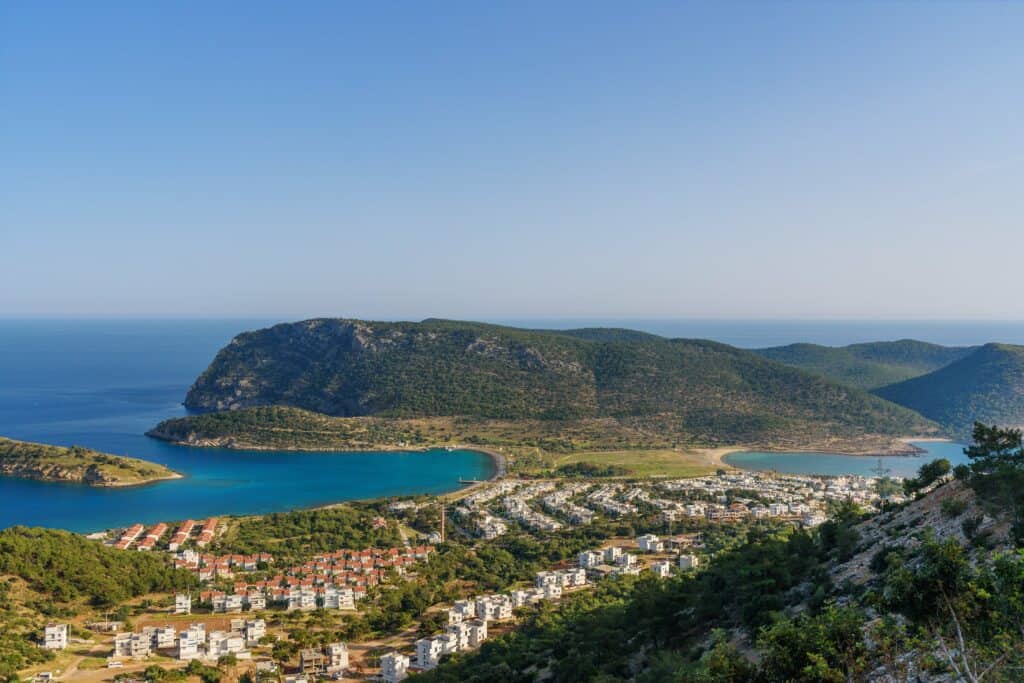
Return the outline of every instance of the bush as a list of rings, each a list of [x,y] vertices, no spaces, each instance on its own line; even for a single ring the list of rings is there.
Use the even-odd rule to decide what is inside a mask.
[[[941,510],[944,515],[949,518],[954,518],[960,516],[967,508],[967,501],[962,499],[950,498],[941,502]]]

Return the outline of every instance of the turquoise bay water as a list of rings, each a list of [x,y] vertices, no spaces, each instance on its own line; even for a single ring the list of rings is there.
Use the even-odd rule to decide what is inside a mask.
[[[63,445],[80,445],[157,462],[186,475],[183,479],[124,489],[99,489],[75,485],[0,478],[0,528],[19,524],[91,531],[132,523],[226,514],[265,513],[347,500],[419,493],[440,493],[458,489],[458,478],[477,479],[493,475],[493,464],[485,454],[469,451],[409,453],[298,453],[267,451],[254,452],[181,447],[148,438],[143,433],[162,419],[186,414],[180,404],[191,382],[235,333],[266,324],[262,321],[0,321],[0,436]]]
[[[948,442],[914,442],[918,446],[928,452],[917,457],[893,456],[881,457],[855,456],[820,453],[784,453],[750,452],[735,453],[725,456],[724,462],[739,468],[762,471],[775,471],[793,474],[842,475],[849,474],[865,476],[875,476],[879,461],[889,470],[889,476],[914,477],[921,465],[934,459],[946,458],[954,465],[967,463],[968,459],[963,453],[963,444]]]

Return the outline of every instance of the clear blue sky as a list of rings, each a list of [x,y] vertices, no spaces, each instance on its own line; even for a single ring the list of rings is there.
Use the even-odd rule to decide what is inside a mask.
[[[1024,246],[1024,3],[1004,2],[543,2],[220,3],[194,2],[4,2],[0,13],[0,316],[304,316],[420,317],[981,318],[1024,319],[1024,286],[1019,266]]]

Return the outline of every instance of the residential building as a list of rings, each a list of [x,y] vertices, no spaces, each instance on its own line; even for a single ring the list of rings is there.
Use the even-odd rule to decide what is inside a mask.
[[[638,537],[638,547],[641,552],[662,552],[664,549],[664,544],[655,534],[645,534]]]
[[[381,674],[381,678],[384,683],[398,683],[404,680],[408,677],[408,670],[410,662],[409,657],[396,652],[392,652],[384,655],[380,658]]]
[[[327,665],[328,672],[339,672],[348,668],[349,664],[349,653],[346,643],[331,643],[326,647]]]
[[[681,570],[689,570],[699,568],[699,559],[696,555],[688,554],[681,554],[678,559],[678,565]]]
[[[653,573],[660,578],[668,578],[671,574],[671,563],[667,561],[659,561],[651,564],[650,568]]]
[[[44,637],[43,646],[45,649],[58,650],[66,649],[68,644],[68,625],[52,623],[47,625],[44,630]]]
[[[174,611],[175,614],[190,614],[192,604],[191,595],[187,594],[176,594],[175,598]]]

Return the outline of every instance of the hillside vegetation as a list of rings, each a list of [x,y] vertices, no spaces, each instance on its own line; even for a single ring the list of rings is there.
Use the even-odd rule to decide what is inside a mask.
[[[12,440],[0,437],[0,475],[48,481],[63,481],[96,486],[119,486],[140,484],[177,476],[174,472],[160,465],[142,460],[108,454],[76,446],[71,448]]]
[[[675,440],[747,442],[803,437],[927,434],[937,427],[915,413],[854,389],[719,343],[697,340],[672,340],[620,330],[534,331],[464,322],[383,323],[321,318],[242,334],[222,350],[186,395],[186,407],[201,410],[229,410],[260,406],[291,406],[334,416],[373,416],[390,418],[465,417],[498,420],[574,421],[610,418],[629,427],[672,435]]]
[[[908,407],[946,426],[957,435],[968,435],[975,420],[1010,425],[1024,425],[1024,347],[1002,344],[987,344],[969,355],[935,372],[875,390],[879,396]]]
[[[69,618],[84,611],[114,608],[124,600],[153,593],[196,588],[196,579],[188,572],[173,569],[162,555],[156,554],[118,551],[69,532],[34,528],[13,527],[0,531],[0,680],[5,680],[27,666],[52,659],[52,652],[39,648],[36,643],[47,620]]]
[[[943,483],[909,503],[868,517],[849,502],[833,510],[832,519],[814,530],[753,528],[742,544],[714,554],[706,568],[662,581],[649,576],[602,582],[593,591],[565,597],[560,605],[547,604],[529,612],[522,627],[486,643],[475,653],[451,656],[421,678],[426,683],[506,683],[600,681],[736,683],[930,681],[1019,681],[1024,652],[1024,554],[1013,548],[1024,542],[1020,505],[1024,458],[1020,433],[979,426],[969,452],[973,465],[957,468],[957,481]],[[998,485],[1009,477],[1010,487]]]
[[[862,343],[839,347],[832,347],[802,343],[756,350],[759,355],[772,360],[828,377],[846,385],[868,390],[899,382],[937,370],[976,351],[978,347],[947,347],[909,339],[901,341]]]

